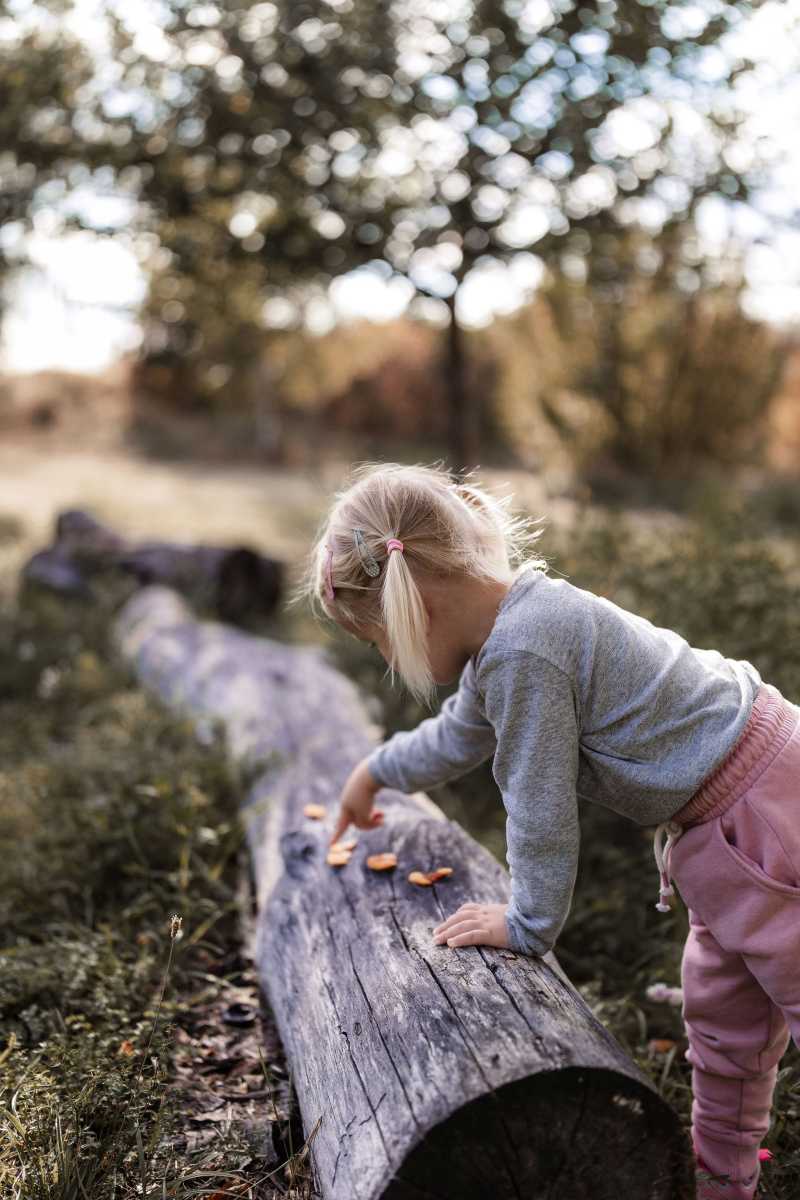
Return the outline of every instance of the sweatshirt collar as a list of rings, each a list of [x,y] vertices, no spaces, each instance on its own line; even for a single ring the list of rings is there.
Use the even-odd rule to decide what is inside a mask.
[[[497,615],[491,631],[478,651],[471,656],[474,669],[477,670],[479,661],[490,642],[497,626],[501,613],[509,606],[510,602],[518,596],[523,589],[522,585],[530,581],[532,576],[536,573],[533,567],[523,567],[512,581],[508,590],[498,605]]]

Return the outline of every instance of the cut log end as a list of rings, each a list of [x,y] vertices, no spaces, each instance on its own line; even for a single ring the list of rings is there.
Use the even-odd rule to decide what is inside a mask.
[[[600,1069],[572,1068],[519,1079],[466,1104],[434,1128],[409,1152],[400,1169],[393,1174],[382,1200],[597,1200],[647,1196],[648,1200],[694,1200],[694,1178],[687,1146],[668,1106],[650,1091],[616,1073]]]

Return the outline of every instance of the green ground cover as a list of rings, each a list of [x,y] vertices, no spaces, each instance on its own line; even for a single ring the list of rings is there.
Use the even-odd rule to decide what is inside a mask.
[[[235,815],[241,786],[216,734],[212,744],[200,745],[190,723],[163,710],[138,689],[107,648],[107,633],[113,598],[92,611],[48,597],[29,595],[0,614],[0,1012],[0,1196],[15,1200],[123,1200],[128,1197],[271,1196],[306,1193],[280,1184],[243,1127],[234,1121],[225,1134],[192,1155],[175,1150],[188,1119],[181,1092],[173,1086],[179,1030],[193,1031],[228,978],[240,971],[238,870],[243,834]],[[265,1062],[262,1087],[271,1088],[270,1065]],[[208,1064],[184,1064],[185,1073]],[[180,934],[171,919],[181,915]]]

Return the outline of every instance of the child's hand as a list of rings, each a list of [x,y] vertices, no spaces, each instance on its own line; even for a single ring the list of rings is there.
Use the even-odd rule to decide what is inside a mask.
[[[505,917],[508,905],[503,903],[483,904],[467,902],[441,924],[434,929],[434,940],[438,945],[444,942],[453,947],[476,945],[485,945],[503,948],[510,948]]]
[[[360,829],[370,829],[378,827],[383,822],[384,812],[373,808],[374,797],[381,788],[366,766],[366,759],[362,759],[352,771],[345,784],[340,797],[340,809],[331,843],[337,842],[351,823]]]

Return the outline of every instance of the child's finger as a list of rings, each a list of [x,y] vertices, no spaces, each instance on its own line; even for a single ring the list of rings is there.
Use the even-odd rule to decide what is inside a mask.
[[[478,927],[478,922],[472,917],[462,917],[461,919],[447,923],[447,925],[435,933],[435,940],[441,942],[449,939],[454,936],[473,930]]]
[[[483,928],[477,928],[448,938],[447,943],[449,947],[456,948],[461,946],[478,945],[487,945],[490,935],[488,930]]]
[[[454,921],[467,915],[472,915],[480,906],[476,904],[468,903],[463,905],[439,925],[435,927],[434,932],[439,932],[447,928]]]
[[[340,810],[337,820],[335,831],[330,840],[329,846],[336,842],[346,830],[351,822],[351,816],[348,810],[344,808]]]

